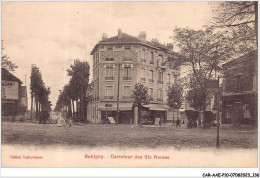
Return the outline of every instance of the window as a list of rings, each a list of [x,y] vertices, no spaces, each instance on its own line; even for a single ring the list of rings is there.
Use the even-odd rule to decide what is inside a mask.
[[[153,72],[153,70],[150,70],[149,74],[150,76],[149,82],[152,83],[153,83],[154,79]]]
[[[158,82],[159,84],[163,84],[163,72],[158,72]]]
[[[154,64],[154,53],[153,52],[149,53],[151,54],[151,59],[150,64]]]
[[[105,98],[108,99],[113,99],[113,86],[106,86],[106,92],[105,90],[106,94],[105,92]]]
[[[108,80],[113,80],[113,65],[106,65],[105,74],[105,79]]]
[[[113,61],[114,60],[113,57],[113,47],[107,47],[107,50],[106,61]]]
[[[124,94],[123,98],[127,99],[131,98],[131,87],[129,86],[124,86]]]
[[[162,89],[159,89],[158,92],[158,101],[164,102],[163,101],[163,93]]]
[[[142,67],[141,70],[141,80],[145,81],[145,67]]]
[[[241,91],[241,81],[242,75],[238,75],[237,77],[236,75],[236,91],[239,92]]]
[[[177,82],[177,75],[174,75],[174,84],[178,83]]]
[[[145,59],[145,49],[142,49],[141,55],[141,59]]]
[[[132,79],[131,76],[131,65],[124,65],[124,70],[123,79],[126,80],[131,80]]]
[[[171,80],[170,82],[170,74],[168,74],[167,77],[168,84],[170,84]]]
[[[124,55],[123,60],[126,61],[132,61],[132,51],[130,46],[126,46],[124,51]]]
[[[150,100],[153,101],[153,88],[150,88],[149,90]]]
[[[96,55],[96,59],[98,63],[99,61],[99,52],[97,50]]]

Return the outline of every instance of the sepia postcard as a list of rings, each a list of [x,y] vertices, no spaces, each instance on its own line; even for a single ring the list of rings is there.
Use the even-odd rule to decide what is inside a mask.
[[[257,44],[258,34],[258,1],[191,1],[141,2],[114,1],[96,2],[92,1],[78,2],[73,1],[59,2],[39,1],[35,2],[1,1],[1,168],[258,168],[258,48]],[[259,171],[245,176],[259,177]]]

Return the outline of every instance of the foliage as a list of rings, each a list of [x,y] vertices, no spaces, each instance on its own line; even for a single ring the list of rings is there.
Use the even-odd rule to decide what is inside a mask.
[[[1,66],[7,70],[10,71],[15,71],[16,67],[17,68],[19,67],[14,63],[11,61],[10,61],[8,56],[7,55],[3,55],[1,58]]]
[[[42,75],[39,69],[36,65],[33,64],[31,67],[31,74],[30,78],[31,78],[30,88],[34,98],[35,98],[36,103],[36,118],[39,118],[39,114],[40,114],[38,111],[39,106],[41,105],[42,112],[43,111],[50,111],[51,109],[51,102],[49,101],[50,87],[46,87],[44,81],[43,83]]]
[[[187,125],[188,128],[192,128],[197,127],[197,123],[195,122],[198,120],[199,116],[199,112],[197,111],[190,110],[186,110],[185,112],[187,117],[188,122]]]
[[[213,24],[214,28],[224,30],[230,34],[228,39],[232,44],[232,46],[237,54],[245,54],[250,51],[255,50],[257,46],[258,20],[258,1],[224,1],[222,2],[212,2],[213,11],[214,15]]]
[[[75,86],[74,91],[77,91],[78,97],[82,95],[83,94],[85,94],[88,86],[89,80],[89,65],[87,61],[80,61],[79,59],[75,59],[73,64],[70,67],[70,69],[67,69],[67,72],[70,77],[71,77],[70,83],[74,88]]]
[[[176,84],[171,86],[170,85],[167,91],[168,101],[168,105],[172,108],[174,108],[179,109],[181,106],[184,98],[183,95],[183,88],[181,84],[179,83]]]
[[[134,99],[134,103],[138,104],[139,105],[143,104],[144,103],[148,103],[149,101],[148,88],[146,87],[141,83],[136,83],[134,88],[132,98]]]
[[[79,98],[80,102],[80,105],[79,112],[76,113],[79,118],[83,121],[86,115],[85,109],[84,109],[87,103],[86,98],[86,93],[89,83],[89,69],[90,69],[89,65],[87,61],[82,61],[78,59],[75,59],[74,62],[67,71],[67,75],[71,77],[69,83],[64,86],[59,96],[55,107],[55,111],[61,111],[63,107],[68,107],[69,111],[68,115],[69,114],[74,117],[74,104],[72,105],[73,107],[73,112],[71,109],[71,102],[78,101]]]

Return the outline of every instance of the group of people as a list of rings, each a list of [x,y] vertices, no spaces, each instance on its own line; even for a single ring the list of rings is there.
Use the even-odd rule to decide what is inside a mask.
[[[56,113],[56,123],[58,127],[66,127],[67,126],[67,122],[70,127],[72,126],[72,119],[68,119],[68,121],[66,121],[66,119],[61,116],[61,113]]]

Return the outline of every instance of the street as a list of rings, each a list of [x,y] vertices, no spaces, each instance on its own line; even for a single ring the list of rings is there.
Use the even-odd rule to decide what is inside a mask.
[[[161,127],[149,126],[145,126],[141,128],[137,126],[125,125],[112,125],[90,124],[81,126],[79,125],[72,125],[72,127],[59,127],[55,124],[43,124],[21,123],[2,122],[2,145],[9,145],[20,144],[26,146],[37,146],[41,147],[64,146],[93,147],[115,147],[124,148],[128,147],[133,148],[137,147],[140,148],[161,148],[174,147],[178,149],[185,148],[215,148],[216,144],[216,128],[206,129],[197,128],[189,129],[185,126],[179,128],[169,125],[162,125]],[[220,148],[227,149],[236,149],[240,148],[253,149],[257,148],[257,129],[251,128],[252,127],[241,126],[241,128],[235,129],[231,125],[227,126],[220,126]]]

